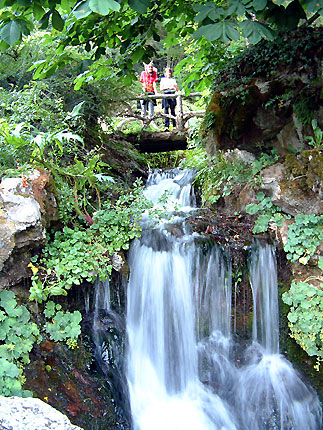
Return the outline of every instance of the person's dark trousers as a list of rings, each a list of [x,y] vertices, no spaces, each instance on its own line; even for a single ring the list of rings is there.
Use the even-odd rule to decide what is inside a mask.
[[[170,106],[168,105],[164,107],[164,113],[167,114],[169,113],[169,109],[170,109],[171,115],[174,116],[175,116],[175,106]],[[170,118],[169,117],[165,117],[165,128],[169,128],[170,120]],[[174,128],[176,127],[176,123],[175,119],[172,119],[173,126]]]

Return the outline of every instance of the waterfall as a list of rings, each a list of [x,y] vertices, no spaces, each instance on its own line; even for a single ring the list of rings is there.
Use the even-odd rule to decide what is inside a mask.
[[[251,254],[250,273],[250,281],[252,289],[254,307],[253,326],[253,342],[246,352],[246,365],[241,369],[237,391],[237,401],[241,406],[241,428],[247,430],[281,430],[313,430],[320,429],[322,423],[321,406],[318,398],[313,389],[303,382],[300,376],[291,365],[279,352],[279,326],[276,264],[273,247],[267,245],[263,246],[259,245]]]
[[[197,234],[191,234],[185,224],[185,218],[195,205],[191,184],[192,173],[176,171],[168,173],[155,173],[149,178],[146,196],[158,205],[158,198],[168,189],[174,194],[169,207],[171,211],[179,204],[181,211],[174,214],[174,222],[165,221],[158,226],[151,227],[145,226],[141,239],[133,242],[129,254],[130,276],[127,295],[127,372],[133,430],[320,430],[321,408],[316,393],[304,383],[288,361],[279,355],[277,279],[274,249],[268,245],[257,245],[251,253],[250,268],[250,280],[254,303],[252,344],[246,349],[244,362],[237,359],[231,330],[232,320],[232,271],[229,251]]]

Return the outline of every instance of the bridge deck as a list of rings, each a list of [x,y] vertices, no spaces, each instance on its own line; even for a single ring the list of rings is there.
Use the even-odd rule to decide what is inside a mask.
[[[126,139],[132,143],[139,147],[140,152],[153,153],[163,152],[170,151],[187,149],[187,137],[185,133],[181,132],[182,133],[171,131],[173,132],[149,132],[143,131],[139,134],[127,134]]]

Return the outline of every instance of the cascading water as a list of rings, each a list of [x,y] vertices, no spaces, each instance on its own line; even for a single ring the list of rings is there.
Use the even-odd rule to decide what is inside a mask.
[[[320,403],[315,392],[301,380],[300,376],[286,359],[279,354],[279,329],[278,300],[276,270],[276,263],[272,246],[266,245],[257,247],[251,255],[250,272],[250,279],[253,295],[254,308],[253,329],[253,342],[246,352],[246,366],[240,371],[239,385],[237,389],[239,402],[241,406],[242,428],[246,430],[277,430],[281,429],[288,430],[313,430],[320,429],[322,420]]]
[[[232,309],[231,264],[228,252],[198,235],[187,233],[184,213],[192,209],[191,174],[176,172],[169,175],[154,174],[149,178],[146,196],[156,202],[165,190],[171,190],[178,205],[184,206],[180,215],[174,215],[174,220],[153,228],[145,227],[141,239],[132,244],[129,257],[130,273],[127,300],[127,333],[128,337],[127,374],[134,430],[320,430],[320,404],[314,391],[304,384],[289,363],[279,355],[277,287],[273,248],[259,246],[251,259],[250,273],[254,304],[253,344],[246,352],[246,362],[238,367],[234,352],[231,330]]]

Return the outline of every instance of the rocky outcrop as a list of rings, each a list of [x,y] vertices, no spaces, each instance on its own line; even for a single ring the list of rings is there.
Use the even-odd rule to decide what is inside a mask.
[[[255,154],[276,148],[282,156],[291,153],[295,153],[307,148],[307,136],[314,134],[310,122],[314,117],[322,129],[323,125],[322,78],[323,33],[321,28],[303,27],[284,35],[273,43],[264,41],[244,52],[240,62],[236,62],[228,68],[223,70],[215,79],[215,91],[208,107],[204,123],[206,146],[209,154],[213,155],[215,148],[225,150],[237,148],[246,150]]]
[[[0,427],[7,430],[42,430],[46,429],[57,430],[81,430],[81,428],[74,425],[63,414],[39,399],[14,397],[0,397]]]
[[[309,187],[303,188],[299,181],[304,179],[305,175],[297,176],[292,174],[287,163],[288,162],[273,165],[263,170],[262,175],[262,189],[271,199],[274,204],[282,209],[282,211],[293,216],[294,216],[300,213],[309,214],[313,213],[317,215],[323,213],[323,201],[322,197],[323,191],[323,179],[321,183],[319,176],[315,177],[318,181],[316,190]],[[321,157],[323,163],[323,153]]]
[[[46,186],[50,176],[44,172],[35,171],[33,174],[27,177],[23,176],[19,178],[6,178],[1,181],[0,188],[0,289],[12,285],[29,276],[28,269],[28,264],[30,260],[31,252],[44,244],[46,239],[45,234],[45,229],[51,220],[57,219],[56,202],[53,194],[47,191]]]

